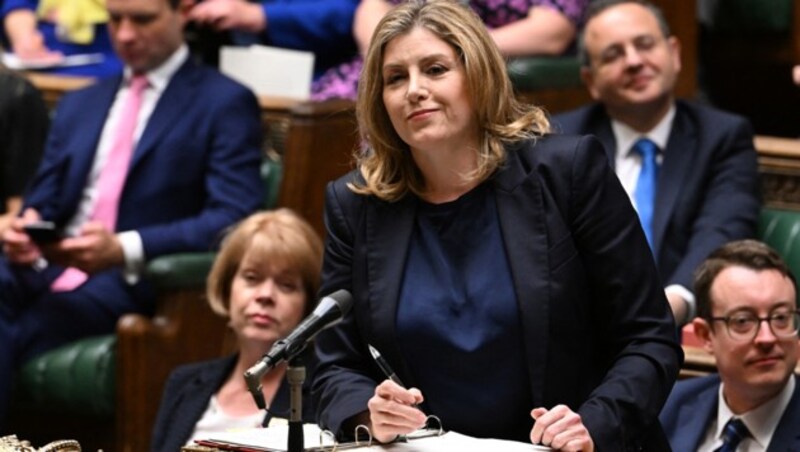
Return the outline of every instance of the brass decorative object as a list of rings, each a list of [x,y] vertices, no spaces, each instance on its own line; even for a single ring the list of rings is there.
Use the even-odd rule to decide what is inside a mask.
[[[20,440],[13,434],[8,436],[0,437],[0,452],[81,452],[80,444],[75,440],[60,440],[52,442],[38,449],[32,446],[29,441]]]

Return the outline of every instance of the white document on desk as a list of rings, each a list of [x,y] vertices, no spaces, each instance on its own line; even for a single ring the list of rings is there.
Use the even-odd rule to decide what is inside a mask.
[[[552,448],[526,443],[506,440],[477,438],[453,432],[447,432],[437,436],[413,437],[403,442],[368,446],[363,442],[359,445],[352,443],[335,445],[332,436],[322,433],[318,426],[311,424],[304,424],[304,443],[306,450],[320,451],[345,450],[353,450],[375,452],[438,452],[447,451],[470,452],[529,452],[552,451]],[[273,427],[256,429],[249,429],[213,434],[206,440],[196,441],[201,445],[213,447],[223,450],[277,451],[287,451],[288,424]]]
[[[552,451],[550,447],[539,446],[528,443],[504,440],[476,438],[451,431],[438,436],[413,439],[407,442],[398,442],[380,446],[374,446],[368,449],[372,451],[411,452],[435,452],[448,451],[471,452],[515,452]]]
[[[32,60],[24,60],[12,53],[4,52],[2,55],[2,64],[8,68],[14,70],[28,70],[45,69],[85,65],[98,63],[103,61],[104,57],[103,53],[80,54],[65,56],[61,58],[54,59]]]
[[[258,95],[292,98],[304,101],[309,99],[310,95],[313,76],[314,56],[313,52],[308,52],[258,45],[253,45],[248,47],[225,46],[220,49],[220,71],[248,87]]]

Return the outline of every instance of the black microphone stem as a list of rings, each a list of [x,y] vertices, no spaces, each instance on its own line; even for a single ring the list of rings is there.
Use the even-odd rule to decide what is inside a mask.
[[[302,415],[302,390],[303,384],[306,378],[306,369],[302,361],[302,355],[298,355],[290,360],[286,375],[290,388],[290,409],[289,428],[287,452],[302,452],[304,449],[304,435]]]

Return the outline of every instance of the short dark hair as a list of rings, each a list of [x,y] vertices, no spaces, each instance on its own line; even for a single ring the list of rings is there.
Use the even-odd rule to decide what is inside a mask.
[[[776,251],[760,241],[748,239],[730,242],[711,253],[708,257],[698,268],[695,273],[694,284],[694,291],[696,299],[698,317],[708,320],[711,318],[711,287],[715,279],[724,269],[735,266],[742,267],[757,271],[768,270],[777,270],[784,276],[789,278],[796,290],[797,286],[795,277],[786,263]]]
[[[664,38],[669,38],[672,34],[662,10],[657,6],[651,2],[646,0],[595,0],[590,3],[585,14],[584,26],[578,36],[577,44],[579,58],[582,66],[586,67],[590,66],[590,58],[585,43],[585,31],[589,23],[592,19],[608,9],[623,4],[634,3],[642,6],[651,12],[655,17],[657,21]]]

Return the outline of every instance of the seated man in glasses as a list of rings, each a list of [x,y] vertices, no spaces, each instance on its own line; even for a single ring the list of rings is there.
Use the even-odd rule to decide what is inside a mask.
[[[719,374],[677,382],[663,410],[660,419],[674,451],[783,451],[800,449],[800,392],[794,372],[797,365],[800,346],[798,335],[799,317],[796,302],[796,281],[786,264],[775,251],[762,243],[752,240],[743,240],[730,243],[713,252],[696,271],[694,285],[697,300],[698,316],[693,322],[695,333],[716,360]]]

